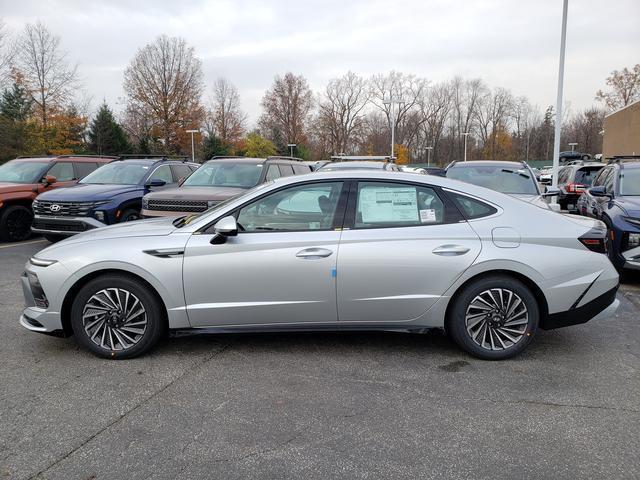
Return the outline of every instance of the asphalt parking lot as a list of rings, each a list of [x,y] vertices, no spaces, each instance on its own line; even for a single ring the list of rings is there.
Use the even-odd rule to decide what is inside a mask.
[[[640,318],[640,275],[626,276],[620,293],[621,307],[614,319],[540,334],[532,346],[519,358],[502,362],[487,362],[468,357],[437,331],[422,335],[387,333],[230,335],[172,338],[163,342],[152,354],[130,361],[104,361],[78,348],[73,339],[60,339],[29,333],[16,323],[23,305],[19,277],[26,259],[48,243],[37,239],[18,245],[0,243],[0,478],[103,479],[308,478],[471,478],[640,478]]]

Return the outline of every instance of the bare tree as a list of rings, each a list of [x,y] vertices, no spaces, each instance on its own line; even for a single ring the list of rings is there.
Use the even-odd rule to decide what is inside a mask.
[[[301,75],[297,76],[289,72],[282,77],[277,76],[272,86],[265,94],[261,103],[264,110],[259,122],[263,135],[275,143],[280,151],[286,150],[286,143],[303,144],[306,140],[306,130],[313,101],[312,93],[305,78]]]
[[[411,146],[415,139],[422,124],[425,120],[419,113],[428,84],[427,80],[398,72],[393,71],[386,75],[374,75],[371,80],[371,102],[384,113],[387,118],[390,128],[391,122],[392,105],[388,103],[389,98],[398,101],[399,105],[393,105],[393,112],[395,117],[396,143]]]
[[[228,145],[232,144],[240,140],[246,130],[246,125],[247,115],[242,111],[240,103],[240,97],[236,87],[224,78],[218,78],[213,85],[213,94],[210,100],[210,108],[207,117],[207,129],[209,133],[215,135],[223,142]]]
[[[603,102],[609,111],[624,107],[635,101],[640,99],[640,63],[633,66],[631,70],[626,67],[621,71],[614,70],[606,80],[606,84],[610,87],[609,91],[598,90],[596,94],[596,100]]]
[[[415,153],[424,160],[428,159],[428,154],[427,147],[433,149],[433,159],[438,158],[440,147],[440,141],[445,129],[445,125],[452,107],[452,92],[450,84],[446,83],[440,83],[429,87],[423,101],[420,106],[420,116],[426,120],[421,123],[421,127],[419,133],[419,147]]]
[[[60,37],[52,34],[43,23],[27,24],[24,31],[18,40],[16,66],[27,89],[32,97],[34,105],[45,132],[45,148],[47,144],[47,131],[51,115],[62,108],[73,96],[74,90],[78,86],[77,66],[68,64],[66,60],[66,53],[60,49]]]
[[[200,103],[203,87],[203,78],[201,62],[194,54],[194,49],[188,46],[184,39],[162,35],[153,43],[147,45],[139,50],[125,71],[124,78],[124,88],[129,106],[134,109],[145,108],[149,111],[168,151],[180,151],[186,139],[185,129],[198,128],[204,117],[204,110]]]
[[[326,144],[331,153],[352,153],[355,147],[355,138],[362,133],[365,121],[364,109],[368,105],[370,92],[366,81],[351,71],[342,77],[330,80],[319,102],[319,113],[316,121],[319,135],[326,139]]]
[[[497,87],[492,91],[487,91],[484,95],[480,96],[477,107],[475,111],[475,116],[477,120],[478,130],[485,154],[492,158],[496,158],[498,133],[505,130],[508,126],[507,123],[513,109],[514,100],[510,91],[501,87]]]
[[[598,153],[602,152],[602,137],[601,133],[603,128],[605,112],[602,108],[591,107],[571,116],[567,122],[563,122],[563,127],[562,138],[567,139],[568,142],[574,142],[578,143],[580,151],[590,153]]]
[[[11,64],[12,64],[15,52],[15,46],[11,43],[10,38],[5,25],[1,18],[0,20],[0,87],[3,87],[9,77]]]
[[[472,132],[474,120],[478,106],[479,98],[487,92],[487,88],[480,79],[465,80],[460,77],[456,77],[451,81],[452,97],[452,115],[450,123],[450,128],[453,140],[450,144],[451,148],[450,153],[452,159],[461,159],[463,156],[463,134]]]

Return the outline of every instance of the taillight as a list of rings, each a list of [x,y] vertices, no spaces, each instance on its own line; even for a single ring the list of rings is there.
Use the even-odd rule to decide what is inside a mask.
[[[573,183],[569,183],[565,185],[565,189],[567,193],[582,193],[587,187],[587,186],[583,184]]]
[[[583,245],[593,252],[607,254],[607,229],[603,222],[598,222],[597,226],[591,229],[580,237],[578,239]]]

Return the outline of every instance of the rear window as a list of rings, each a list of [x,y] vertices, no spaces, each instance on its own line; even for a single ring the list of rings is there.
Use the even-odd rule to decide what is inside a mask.
[[[492,215],[496,213],[497,209],[479,200],[449,191],[448,195],[453,199],[457,206],[467,219],[473,219],[480,218]]]
[[[597,175],[603,167],[583,167],[578,169],[575,175],[575,183],[591,186],[593,182]]]

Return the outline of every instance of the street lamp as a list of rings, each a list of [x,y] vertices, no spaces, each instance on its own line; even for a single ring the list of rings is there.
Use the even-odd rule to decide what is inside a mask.
[[[467,138],[469,134],[470,136],[470,132],[463,132],[462,134],[464,137],[464,160],[466,163],[467,159]]]
[[[404,101],[399,97],[394,97],[390,94],[388,99],[383,100],[383,104],[390,106],[390,112],[391,134],[391,158],[393,162],[394,154],[395,132],[395,124],[394,105],[400,105]]]
[[[554,153],[553,160],[552,187],[557,187],[558,182],[559,164],[560,140],[562,117],[563,85],[565,56],[566,36],[568,0],[563,0],[563,10],[561,32],[561,37],[559,63],[557,93],[556,116],[554,136]],[[557,197],[553,197],[552,203],[557,203]]]
[[[579,144],[575,142],[571,142],[573,143],[568,143],[568,144],[571,148],[571,152],[574,152],[575,151],[575,147]]]
[[[427,166],[430,166],[431,151],[432,151],[434,147],[432,146],[427,146],[426,149],[428,153],[428,157]]]
[[[186,133],[191,133],[192,161],[195,162],[195,158],[194,139],[194,133],[198,133],[200,131],[196,129],[189,129],[191,130],[186,130]]]
[[[293,149],[297,147],[297,144],[294,143],[290,143],[286,145],[290,148],[290,157],[294,158],[293,157]]]

